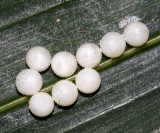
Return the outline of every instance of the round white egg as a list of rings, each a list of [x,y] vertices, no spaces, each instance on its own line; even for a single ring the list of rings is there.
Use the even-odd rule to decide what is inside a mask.
[[[100,46],[102,51],[104,55],[111,58],[115,58],[121,56],[124,52],[126,47],[126,43],[124,37],[120,34],[116,32],[110,32],[106,34],[105,34],[101,40],[100,41]]]
[[[102,54],[100,48],[94,44],[92,43],[85,43],[87,44],[83,44],[82,47],[81,45],[77,51],[76,57],[78,62],[82,67],[87,68],[93,68],[97,66],[100,62],[102,58]]]
[[[30,69],[26,69],[24,70],[23,70],[17,75],[16,80],[16,85],[17,89],[21,94],[26,95],[32,95],[38,92],[42,87],[42,85],[43,81],[41,76],[36,70]]]
[[[140,22],[132,22],[130,23],[125,27],[124,32],[124,36],[126,41],[129,45],[134,46],[136,47],[141,46],[146,43],[149,37],[149,30],[146,25]]]
[[[44,117],[50,115],[54,108],[54,102],[52,97],[48,94],[43,92],[39,92],[39,93],[34,94],[31,98],[29,102],[29,108],[31,112],[35,115],[39,117]]]
[[[77,100],[78,96],[78,91],[76,85],[70,81],[66,80],[62,80],[58,82],[57,82],[53,88],[52,91],[52,96],[54,100],[58,105],[63,106],[69,106],[71,105]]]
[[[51,61],[51,66],[53,71],[57,76],[62,77],[66,77],[70,76],[76,71],[77,67],[77,61],[74,55],[68,52],[64,51],[62,52],[60,52],[55,55],[54,56]]]
[[[26,58],[26,63],[28,66],[30,68],[41,72],[42,71],[46,70],[50,65],[51,61],[51,57],[50,53],[47,49],[43,47],[37,46],[38,47],[34,47],[30,49],[27,53]]]
[[[88,68],[86,68],[82,70],[76,75],[76,85],[78,89],[82,92],[87,94],[95,92],[100,86],[101,82],[101,78],[99,74],[96,70]]]

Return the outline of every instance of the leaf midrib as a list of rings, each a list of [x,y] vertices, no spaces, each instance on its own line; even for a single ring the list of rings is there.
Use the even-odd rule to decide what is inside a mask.
[[[107,59],[100,63],[98,67],[94,69],[98,70],[96,71],[101,71],[115,65],[116,64],[124,60],[128,59],[136,54],[141,52],[145,50],[153,47],[157,45],[159,45],[160,41],[160,35],[158,36],[157,36],[149,40],[143,47],[135,48],[131,48],[126,50],[124,54],[120,57],[116,59]],[[26,103],[29,99],[30,98],[26,96],[22,96],[22,97],[15,99],[12,100],[12,101],[5,103],[4,104],[0,106],[0,114],[10,110],[18,106]],[[50,93],[52,88],[53,87],[55,83],[53,83],[48,86],[44,88],[42,88],[42,92]],[[75,76],[76,74],[72,76],[66,79],[69,79],[67,80],[73,81],[75,80]]]

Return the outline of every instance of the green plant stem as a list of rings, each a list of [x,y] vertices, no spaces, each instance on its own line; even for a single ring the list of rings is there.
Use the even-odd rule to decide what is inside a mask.
[[[100,63],[98,67],[95,68],[96,70],[100,72],[101,71],[117,64],[122,61],[130,58],[138,53],[143,52],[141,51],[147,50],[155,46],[159,45],[160,41],[160,35],[158,36],[157,36],[149,40],[144,46],[136,48],[130,48],[126,50],[124,54],[120,57],[115,59],[106,59]],[[21,96],[23,97],[20,97],[2,105],[0,105],[0,114],[17,107],[20,105],[27,103],[27,101],[28,101],[30,97],[25,96]],[[50,93],[55,83],[53,83],[48,86],[44,88],[42,88],[42,92]],[[76,74],[68,78],[65,79],[72,81],[76,80],[75,79],[75,76]]]

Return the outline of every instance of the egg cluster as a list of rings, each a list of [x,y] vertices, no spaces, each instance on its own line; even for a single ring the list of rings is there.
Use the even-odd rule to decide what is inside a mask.
[[[16,78],[16,85],[17,89],[21,94],[26,95],[34,95],[30,99],[29,104],[29,108],[31,112],[35,115],[39,117],[44,117],[48,115],[53,111],[54,107],[54,102],[61,106],[69,106],[73,104],[77,100],[78,96],[78,90],[85,94],[89,94],[97,91],[101,83],[101,78],[99,74],[94,68],[100,64],[102,57],[102,52],[106,56],[111,58],[115,58],[121,56],[125,50],[126,46],[126,41],[130,45],[135,47],[143,45],[148,39],[149,35],[149,31],[145,24],[138,22],[132,22],[125,27],[123,35],[116,32],[110,32],[103,36],[103,37],[100,41],[100,49],[96,44],[90,43],[86,43],[80,46],[77,51],[76,57],[72,54],[66,51],[63,51],[56,54],[51,59],[51,55],[49,51],[43,47],[38,46],[32,48],[27,52],[26,59],[26,63],[29,68],[21,71]],[[77,66],[77,61],[80,66],[84,68],[77,74],[75,80],[75,84],[68,80],[62,80],[56,83],[52,89],[52,97],[48,94],[43,92],[39,92],[42,87],[43,83],[42,77],[39,72],[45,71],[51,65],[52,70],[57,76],[62,77],[68,77],[75,73]]]

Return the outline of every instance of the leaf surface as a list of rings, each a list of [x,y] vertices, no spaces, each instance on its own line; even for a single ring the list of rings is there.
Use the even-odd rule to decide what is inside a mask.
[[[160,130],[160,116],[159,112],[160,106],[160,92],[159,94],[160,83],[160,0],[154,0],[137,1],[127,0],[85,0],[52,1],[46,0],[2,0],[0,3],[0,75],[0,124],[0,132],[8,132],[66,132],[135,132],[155,132]],[[27,102],[29,98],[22,96],[16,91],[15,84],[15,78],[20,71],[27,68],[25,62],[25,58],[26,52],[32,47],[37,46],[43,46],[49,50],[52,56],[59,51],[68,51],[75,54],[78,47],[85,42],[99,43],[99,41],[106,32],[115,31],[122,33],[124,31],[119,26],[120,21],[128,16],[137,16],[147,25],[150,30],[150,41],[144,46],[140,48],[134,48],[128,47],[125,53],[122,57],[112,60],[108,58],[104,57],[100,65],[96,69],[101,73],[102,83],[99,91],[92,95],[88,96],[81,94],[76,104],[69,108],[64,108],[56,107],[53,113],[48,118],[40,119],[32,115],[29,111]],[[57,81],[62,79],[54,75],[50,68],[42,74],[44,81],[43,91],[50,93],[51,88]],[[57,18],[61,20],[59,23],[56,22]]]

